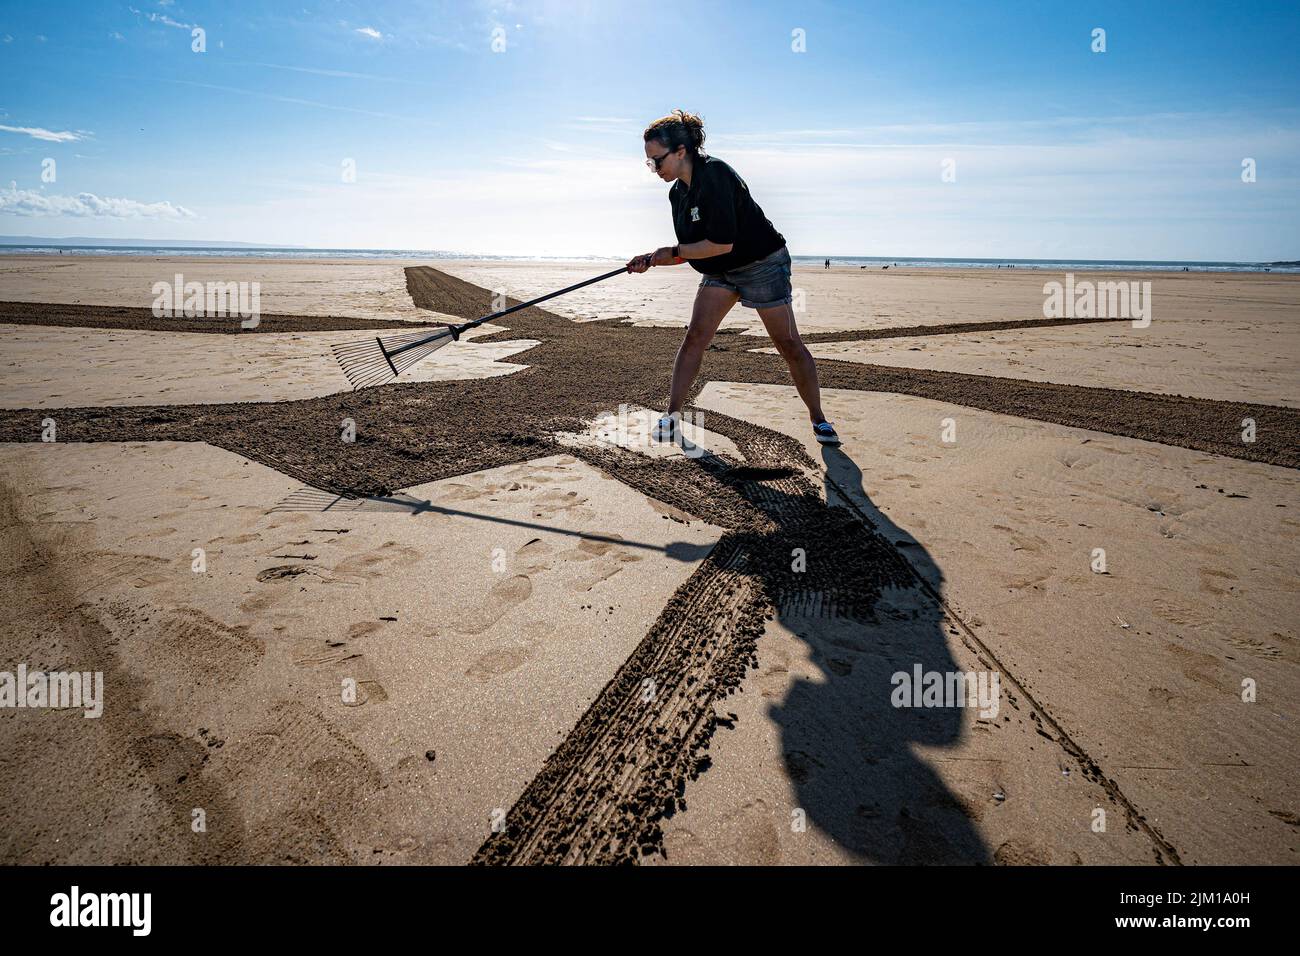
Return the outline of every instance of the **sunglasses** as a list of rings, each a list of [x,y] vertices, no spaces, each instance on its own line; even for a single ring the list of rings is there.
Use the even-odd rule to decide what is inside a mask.
[[[656,172],[660,170],[661,165],[667,158],[681,148],[680,146],[669,150],[660,156],[648,158],[645,161],[646,166]]]

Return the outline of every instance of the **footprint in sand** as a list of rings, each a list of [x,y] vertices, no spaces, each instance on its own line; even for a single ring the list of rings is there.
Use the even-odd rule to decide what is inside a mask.
[[[586,539],[573,548],[559,556],[567,562],[577,562],[567,583],[568,590],[578,593],[587,593],[599,583],[612,577],[619,572],[624,564],[640,561],[642,557],[618,546],[613,542],[597,541]]]
[[[1189,607],[1164,599],[1157,599],[1151,604],[1155,614],[1163,620],[1180,627],[1187,627],[1203,630],[1213,628],[1215,624],[1214,615],[1207,609],[1201,609]]]
[[[579,495],[575,490],[566,492],[559,489],[547,490],[532,502],[532,506],[535,516],[549,518],[553,517],[556,513],[565,511],[586,504],[588,499]]]
[[[1220,680],[1222,673],[1222,662],[1210,654],[1191,650],[1167,641],[1164,647],[1172,652],[1179,665],[1183,675],[1190,680],[1210,688],[1219,693],[1230,693],[1230,687]]]
[[[256,580],[261,583],[265,583],[269,581],[289,579],[302,574],[315,574],[314,569],[297,565],[283,565],[264,569],[256,574]]]
[[[682,524],[689,525],[693,520],[691,516],[673,506],[662,503],[652,498],[646,498],[646,503],[655,511],[664,517]]]
[[[747,802],[726,817],[720,829],[731,837],[727,841],[730,858],[743,865],[773,866],[780,861],[780,842],[775,820],[779,814],[765,800],[758,799]]]
[[[994,860],[1000,865],[1023,866],[1029,865],[1036,866],[1042,866],[1052,863],[1052,858],[1050,853],[1042,848],[1031,843],[1023,841],[1005,841],[994,852]]]
[[[1281,648],[1275,645],[1267,644],[1263,641],[1252,637],[1240,636],[1228,637],[1228,643],[1233,647],[1260,658],[1272,660],[1282,659],[1287,657]],[[1281,636],[1274,633],[1274,637]]]
[[[536,655],[536,645],[531,643],[526,645],[513,646],[495,650],[479,656],[465,672],[467,676],[482,683],[488,682],[494,678],[512,672]]]
[[[1171,708],[1186,703],[1186,697],[1175,693],[1164,687],[1152,687],[1148,689],[1148,698],[1160,706]]]
[[[250,844],[274,837],[276,827],[282,825],[282,814],[307,813],[315,820],[314,841],[329,831],[346,830],[357,807],[365,804],[383,784],[380,772],[362,750],[321,714],[296,701],[281,701],[264,712],[250,733],[232,736],[225,747],[212,753],[211,774],[228,792],[237,793],[249,829]]]
[[[128,602],[113,602],[106,607],[116,633],[143,640],[155,667],[170,671],[187,684],[234,680],[260,661],[265,649],[263,642],[250,634],[248,625],[227,625],[194,608],[163,609],[151,604],[136,605]]]
[[[547,484],[583,481],[584,475],[570,468],[554,465],[535,468],[523,469],[514,474],[514,477],[528,480],[539,484]]]
[[[153,779],[164,792],[174,791],[188,779],[199,773],[207,759],[207,754],[203,745],[192,739],[173,733],[161,733],[135,738],[130,741],[130,751],[133,758]]]
[[[332,569],[336,575],[373,579],[387,573],[389,569],[379,570],[378,566],[391,563],[404,567],[417,563],[421,558],[420,552],[413,548],[399,545],[395,542],[386,542],[377,549],[345,558]]]
[[[582,539],[573,550],[566,552],[563,556],[566,560],[587,561],[606,555],[614,545],[614,542],[589,539]]]
[[[466,612],[452,626],[458,632],[464,634],[480,634],[492,627],[510,610],[527,599],[532,594],[532,581],[527,575],[516,575],[496,583],[478,606]]]
[[[362,655],[345,641],[334,641],[312,638],[300,642],[295,651],[294,663],[301,666],[340,665],[359,659]]]
[[[548,542],[540,538],[533,538],[516,550],[515,555],[516,566],[529,573],[535,573],[548,570],[552,567],[555,558],[553,546]]]
[[[488,493],[487,490],[460,483],[450,483],[439,487],[437,497],[439,501],[457,502],[474,500]]]
[[[1198,569],[1200,580],[1200,590],[1217,596],[1226,595],[1232,588],[1225,583],[1238,580],[1237,576],[1230,572],[1212,568],[1203,567]]]
[[[250,733],[230,738],[230,744],[217,755],[222,778],[233,780],[247,774],[264,772],[277,783],[292,788],[298,778],[287,778],[283,772],[287,768],[301,771],[323,760],[331,759],[347,768],[349,775],[372,789],[379,784],[379,773],[364,752],[320,713],[298,701],[286,700],[275,703],[259,716],[258,723]]]
[[[358,707],[371,703],[381,703],[388,700],[388,696],[385,690],[378,680],[370,679],[358,679],[356,685],[356,696],[354,700],[344,702],[344,706]]]
[[[361,621],[350,625],[346,635],[348,640],[357,639],[374,633],[382,629],[382,623],[375,621]]]

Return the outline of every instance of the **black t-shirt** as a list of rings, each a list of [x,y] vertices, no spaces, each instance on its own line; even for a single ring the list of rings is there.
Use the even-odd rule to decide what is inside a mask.
[[[733,244],[732,252],[707,258],[687,260],[701,274],[717,274],[746,266],[782,248],[787,242],[776,230],[752,197],[743,179],[725,162],[710,156],[696,156],[689,189],[680,180],[674,183],[669,194],[676,236],[680,245],[706,239],[719,244]]]

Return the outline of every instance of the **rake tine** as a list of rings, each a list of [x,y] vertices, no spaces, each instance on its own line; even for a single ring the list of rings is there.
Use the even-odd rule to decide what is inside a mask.
[[[433,333],[422,330],[388,338],[388,343],[412,347],[403,350],[402,357],[395,362],[393,354],[380,337],[331,346],[335,357],[349,384],[356,390],[382,384],[396,377],[427,355],[456,338],[450,326]]]
[[[432,333],[419,331],[381,338],[376,336],[373,344],[368,340],[331,346],[336,360],[354,390],[380,384],[397,377],[432,352],[452,341],[458,341],[462,333],[489,321],[626,272],[625,266],[606,273],[460,325],[444,324],[444,328]]]

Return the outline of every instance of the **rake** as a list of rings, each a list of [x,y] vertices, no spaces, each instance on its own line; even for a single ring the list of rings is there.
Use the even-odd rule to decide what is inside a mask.
[[[397,377],[436,350],[460,338],[463,333],[484,323],[626,272],[625,266],[559,290],[462,324],[446,324],[438,331],[430,333],[427,329],[369,340],[337,344],[332,347],[336,360],[354,390],[383,384]]]

